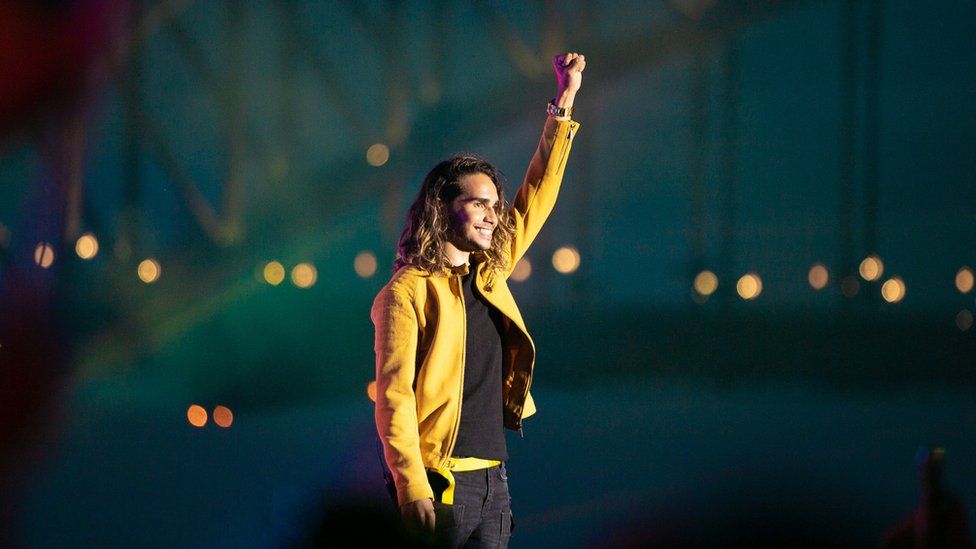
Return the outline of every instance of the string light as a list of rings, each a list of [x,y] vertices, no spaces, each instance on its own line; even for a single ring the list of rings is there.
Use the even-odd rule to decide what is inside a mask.
[[[207,411],[201,406],[194,404],[188,408],[186,415],[190,424],[196,427],[203,427],[208,421]]]
[[[80,236],[76,242],[75,250],[80,259],[89,260],[95,257],[99,250],[99,246],[98,241],[94,235],[89,232]]]
[[[706,297],[712,295],[717,290],[718,284],[718,278],[711,270],[704,270],[696,275],[694,279],[693,286],[694,290],[699,294]]]
[[[957,314],[955,319],[957,327],[962,331],[969,330],[973,325],[974,318],[972,312],[967,309],[963,309]]]
[[[552,264],[556,271],[562,274],[570,274],[576,271],[580,265],[580,253],[573,247],[566,246],[558,249],[553,253],[552,260]]]
[[[389,159],[390,153],[389,149],[385,144],[377,143],[369,147],[366,154],[367,161],[371,166],[378,167],[384,165]]]
[[[378,263],[375,255],[369,251],[360,251],[354,259],[354,269],[357,275],[362,278],[371,278],[376,272],[378,267]]]
[[[34,262],[39,266],[45,269],[49,268],[53,264],[55,257],[54,251],[52,245],[47,242],[41,242],[37,244],[34,253]]]
[[[291,274],[291,279],[294,285],[300,288],[308,288],[314,285],[317,279],[317,272],[314,266],[308,263],[300,263],[293,268]]]
[[[272,286],[277,286],[285,279],[286,272],[282,264],[277,261],[272,261],[267,263],[266,263],[263,269],[263,276],[265,281]]]
[[[146,258],[137,266],[137,273],[140,279],[145,283],[150,284],[156,282],[161,275],[161,267],[158,261],[152,258]]]
[[[818,291],[823,289],[829,281],[829,273],[825,265],[817,261],[809,270],[808,275],[808,281],[812,288]]]
[[[967,266],[963,266],[957,273],[955,277],[955,285],[958,291],[964,294],[969,293],[974,288],[974,272]]]
[[[859,269],[859,273],[863,279],[870,282],[880,279],[884,272],[884,265],[881,259],[877,255],[873,254],[865,258],[860,264]]]
[[[221,405],[214,407],[213,416],[214,423],[223,428],[228,428],[232,425],[234,418],[232,411],[228,408]]]
[[[758,274],[754,273],[747,273],[738,280],[736,287],[737,292],[742,299],[747,300],[752,300],[758,297],[762,291],[762,281]]]
[[[532,266],[530,260],[526,257],[522,257],[517,263],[510,277],[514,282],[522,282],[526,280],[531,276],[532,270]]]
[[[884,299],[890,303],[899,303],[904,297],[906,292],[906,288],[903,280],[899,277],[893,277],[885,282],[882,286],[881,292]]]

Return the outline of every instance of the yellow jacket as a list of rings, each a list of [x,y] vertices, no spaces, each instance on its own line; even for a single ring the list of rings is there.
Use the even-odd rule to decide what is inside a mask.
[[[466,319],[460,278],[467,271],[431,273],[413,266],[405,266],[398,270],[376,297],[370,316],[375,326],[376,382],[375,421],[384,447],[386,460],[393,474],[400,504],[434,496],[425,469],[443,469],[451,456],[458,433],[463,385]],[[517,261],[523,256],[543,225],[554,205],[578,123],[548,118],[539,145],[512,206],[515,228],[508,272],[500,273],[484,268],[484,262],[476,262],[476,284],[480,294],[504,315],[503,398],[505,428],[520,429],[522,419],[533,414],[536,408],[529,393],[536,350],[506,281]]]

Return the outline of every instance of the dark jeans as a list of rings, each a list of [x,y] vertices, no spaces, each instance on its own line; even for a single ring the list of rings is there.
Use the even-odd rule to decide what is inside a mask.
[[[511,511],[506,469],[504,463],[498,466],[476,471],[452,473],[456,482],[453,506],[435,501],[435,534],[447,547],[484,548],[507,548],[514,525]]]

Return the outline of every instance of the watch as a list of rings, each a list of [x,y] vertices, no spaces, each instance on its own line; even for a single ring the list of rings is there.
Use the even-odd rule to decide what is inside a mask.
[[[557,117],[567,117],[572,115],[573,110],[572,106],[564,108],[555,106],[555,99],[553,99],[548,102],[547,107],[547,113],[552,116]]]

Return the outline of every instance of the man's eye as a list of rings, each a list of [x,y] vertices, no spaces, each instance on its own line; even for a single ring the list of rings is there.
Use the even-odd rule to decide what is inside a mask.
[[[480,202],[477,202],[475,203],[476,207],[480,208],[484,208],[484,204]]]

